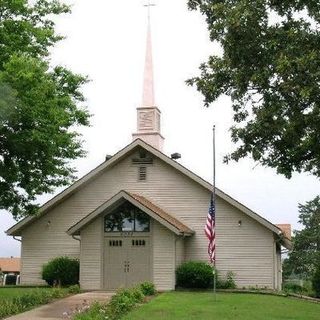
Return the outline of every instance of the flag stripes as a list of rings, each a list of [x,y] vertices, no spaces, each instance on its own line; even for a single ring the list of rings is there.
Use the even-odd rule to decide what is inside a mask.
[[[215,264],[215,213],[215,203],[214,198],[212,193],[207,218],[204,231],[208,239],[208,249],[209,261],[213,264]]]

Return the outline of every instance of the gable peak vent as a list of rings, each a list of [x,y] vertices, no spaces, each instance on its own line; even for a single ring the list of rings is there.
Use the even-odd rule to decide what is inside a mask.
[[[146,181],[147,177],[147,167],[145,166],[139,166],[139,177],[138,175],[139,181]]]

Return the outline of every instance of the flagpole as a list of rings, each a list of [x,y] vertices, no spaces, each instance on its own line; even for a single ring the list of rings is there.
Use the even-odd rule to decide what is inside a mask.
[[[215,125],[213,125],[213,188],[212,193],[213,197],[213,201],[215,209],[215,217],[216,215],[216,191],[215,187],[216,179],[216,164],[215,145]],[[216,300],[216,272],[215,268],[216,256],[216,251],[215,249],[214,255],[214,259],[212,267],[213,267],[213,276],[214,274],[213,288],[215,300]],[[216,221],[216,218],[215,219]]]

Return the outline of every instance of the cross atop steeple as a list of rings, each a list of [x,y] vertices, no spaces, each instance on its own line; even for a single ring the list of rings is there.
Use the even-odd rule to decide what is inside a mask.
[[[150,21],[150,11],[152,10],[150,10],[152,6],[156,6],[156,4],[150,2],[150,0],[148,0],[148,3],[143,6],[146,7],[147,7],[148,11],[148,21]]]
[[[148,4],[143,5],[148,9],[148,26],[147,31],[146,52],[144,72],[143,89],[142,102],[142,106],[137,109],[137,132],[132,135],[134,139],[140,138],[154,147],[161,151],[163,146],[164,138],[161,134],[160,122],[161,120],[161,114],[160,110],[156,107],[155,103],[154,86],[153,65],[152,52],[151,33],[150,12],[150,8],[156,5],[148,0]]]

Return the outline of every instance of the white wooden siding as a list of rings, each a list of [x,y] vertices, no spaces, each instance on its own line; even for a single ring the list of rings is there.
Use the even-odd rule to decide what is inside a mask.
[[[87,290],[102,289],[103,283],[102,281],[103,277],[102,265],[102,254],[104,242],[102,232],[102,225],[103,221],[101,217],[99,217],[92,222],[81,231],[81,239],[80,262],[80,284],[82,289]]]
[[[252,286],[274,288],[274,261],[273,257],[274,251],[274,242],[273,233],[249,217],[244,215],[241,211],[231,206],[224,201],[218,199],[217,207],[216,230],[216,247],[217,268],[221,276],[225,276],[228,271],[235,272],[235,278],[238,288]],[[239,227],[239,221],[241,221],[241,225]]]
[[[173,233],[158,222],[154,220],[153,227],[153,281],[155,285],[157,290],[162,291],[169,290],[173,290],[175,287],[174,275],[175,271],[175,237],[174,233]]]
[[[210,195],[209,191],[167,164],[158,159],[154,159],[153,165],[147,167],[147,181],[138,181],[138,167],[131,164],[132,154],[96,178],[55,208],[48,214],[42,217],[23,232],[23,250],[22,283],[38,282],[40,266],[50,257],[62,255],[79,255],[79,243],[66,235],[65,231],[71,226],[121,190],[125,190],[143,195],[168,212],[178,218],[195,231],[195,235],[185,240],[185,260],[200,260],[207,261],[207,241],[203,233],[203,229],[207,213]],[[237,284],[241,286],[264,286],[273,287],[274,282],[273,263],[273,236],[271,232],[221,199],[217,199],[217,265],[223,275],[229,270],[235,272]],[[171,265],[171,280],[167,280],[170,275],[161,276],[161,271],[158,275],[156,268],[166,268],[163,263],[154,255],[155,262],[154,269],[155,280],[160,288],[173,288],[174,271]],[[162,250],[156,239],[164,239],[166,232],[159,226],[159,234],[155,235],[154,250]],[[49,218],[55,227],[48,234],[44,228]],[[168,240],[171,244],[172,233],[167,231]],[[241,218],[242,226],[238,228],[238,222]],[[81,271],[87,273],[95,270]]]
[[[76,216],[66,215],[64,209],[60,211],[56,208],[49,213],[32,224],[23,231],[22,236],[22,245],[21,256],[22,260],[21,277],[21,284],[44,284],[45,282],[41,280],[41,274],[42,266],[50,260],[58,256],[67,256],[75,258],[79,258],[79,250],[80,242],[67,235],[65,232],[65,225],[77,220]]]
[[[176,236],[175,243],[175,262],[176,268],[182,264],[185,260],[185,246],[184,244],[185,238]]]

